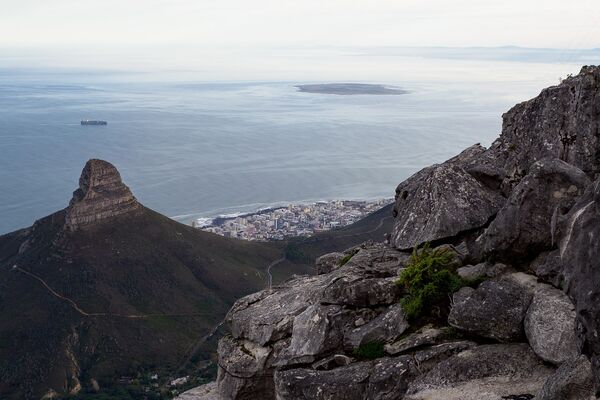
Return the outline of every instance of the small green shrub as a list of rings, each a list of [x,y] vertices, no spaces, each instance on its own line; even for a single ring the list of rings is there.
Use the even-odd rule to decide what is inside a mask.
[[[353,351],[353,355],[357,358],[363,360],[371,360],[385,356],[384,347],[384,343],[380,341],[371,341],[363,344]]]
[[[408,319],[416,319],[427,313],[439,308],[440,303],[448,301],[449,295],[460,289],[466,282],[461,279],[456,272],[457,262],[453,253],[446,248],[432,250],[428,242],[420,249],[414,248],[410,261],[406,268],[402,270],[396,284],[404,287],[409,294],[401,300],[402,307]]]
[[[339,261],[339,265],[342,266],[346,264],[353,256],[357,254],[359,250],[357,249],[355,249],[350,252],[350,253],[346,255]]]

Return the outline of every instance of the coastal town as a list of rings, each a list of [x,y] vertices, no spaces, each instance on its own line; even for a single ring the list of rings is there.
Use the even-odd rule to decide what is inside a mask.
[[[276,207],[242,215],[228,217],[224,216],[213,218],[209,223],[197,221],[193,222],[191,226],[227,237],[256,241],[282,240],[289,237],[301,236],[308,237],[316,233],[352,224],[369,214],[391,203],[394,199],[380,199],[371,201],[342,200],[328,201],[321,201],[309,204],[291,204],[285,207]]]

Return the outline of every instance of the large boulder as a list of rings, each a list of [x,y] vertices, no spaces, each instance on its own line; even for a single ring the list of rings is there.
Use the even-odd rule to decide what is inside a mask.
[[[450,328],[435,328],[431,325],[427,325],[410,334],[384,346],[385,352],[391,355],[397,355],[419,347],[430,345],[435,345],[439,344],[450,336],[451,336]]]
[[[219,367],[217,380],[218,388],[218,394],[223,398],[230,399],[249,400],[260,398],[267,400],[273,397],[273,372],[271,368],[267,368],[267,362],[271,353],[271,348],[260,346],[250,341],[244,340],[237,340],[227,335],[219,341],[218,349],[219,357]]]
[[[507,265],[499,263],[494,263],[484,262],[474,265],[467,265],[463,267],[458,268],[457,271],[458,275],[462,278],[469,281],[476,281],[476,280],[492,278],[502,275],[509,271],[510,269]]]
[[[490,219],[500,208],[504,202],[504,198],[497,192],[484,185],[464,170],[461,166],[465,158],[470,159],[480,152],[463,157],[459,156],[455,159],[423,169],[400,184],[396,190],[396,201],[394,211],[395,221],[391,239],[392,244],[398,249],[410,249],[425,242],[438,240],[455,236],[460,233],[481,227],[487,223]]]
[[[575,333],[575,307],[569,299],[563,292],[548,285],[541,285],[536,291],[524,321],[525,332],[530,345],[536,354],[544,360],[558,365],[570,359],[576,358],[579,353]]]
[[[265,290],[240,299],[234,304],[227,317],[231,327],[231,337],[222,338],[219,345],[219,374],[218,378],[219,394],[225,398],[237,399],[254,398],[269,399],[274,397],[273,375],[277,369],[288,369],[310,364],[319,365],[319,371],[340,361],[345,337],[358,346],[368,340],[395,340],[408,326],[398,302],[402,293],[394,281],[409,256],[385,245],[369,243],[352,249],[352,257],[329,273],[312,276],[297,277],[269,290]],[[331,355],[337,355],[332,362],[328,361]]]
[[[351,350],[357,348],[366,343],[375,341],[382,342],[390,342],[400,337],[409,326],[404,314],[401,304],[397,303],[389,307],[386,311],[367,323],[346,333],[344,339],[344,347]]]
[[[282,286],[274,289],[273,292],[263,291],[255,293],[238,300],[231,309],[226,318],[230,325],[232,335],[237,338],[244,338],[255,342],[260,345],[264,345],[291,335],[292,325],[294,318],[312,304],[314,298],[320,289],[326,287],[328,280],[326,275],[298,278],[288,282]]]
[[[523,326],[523,321],[533,296],[533,289],[535,285],[535,278],[521,273],[516,273],[493,280],[485,281],[476,289],[464,287],[453,295],[452,307],[447,321],[453,326],[461,330],[484,337],[504,342],[517,341],[522,338]]]
[[[329,304],[336,304],[357,307],[368,307],[389,305],[398,301],[402,294],[401,289],[395,283],[400,270],[404,267],[410,256],[388,246],[380,244],[369,244],[354,249],[350,254],[354,254],[342,267],[334,270],[329,276],[330,283],[320,292],[316,300]]]
[[[561,260],[564,267],[563,272],[569,296],[573,299],[576,307],[578,332],[584,354],[588,355],[591,361],[597,390],[600,386],[600,271],[597,264],[600,259],[600,247],[597,242],[600,235],[600,179],[590,187],[569,213],[569,217],[563,228],[563,235],[560,245]]]
[[[330,400],[339,399],[350,400],[354,399],[387,400],[394,400],[402,398],[410,383],[418,376],[430,370],[440,362],[468,349],[473,348],[477,344],[467,341],[445,343],[418,351],[410,355],[404,355],[392,358],[385,357],[370,361],[358,362],[329,370],[317,370],[306,368],[301,368],[282,370],[275,372],[275,387],[277,400]]]
[[[292,357],[306,358],[308,356],[316,356],[340,347],[343,339],[344,326],[344,322],[349,319],[348,313],[343,312],[340,306],[332,305],[327,305],[315,304],[310,306],[300,314],[294,318],[291,343],[287,353]]]
[[[409,400],[496,400],[516,395],[526,395],[535,396],[549,376],[553,373],[553,369],[546,366],[540,361],[526,344],[499,344],[479,346],[459,353],[441,362],[428,372],[418,377],[410,384],[404,399]]]
[[[568,361],[564,363],[558,368],[556,372],[547,379],[536,399],[541,400],[595,400],[594,389],[590,361],[582,355],[577,358]]]
[[[317,371],[310,369],[294,369],[275,372],[276,397],[279,400],[329,400],[333,399],[356,400],[370,399],[389,400],[401,398],[409,383],[418,372],[414,362],[410,356],[404,356],[396,358],[384,358],[372,362],[368,361],[356,363],[328,371]]]
[[[591,181],[583,171],[556,158],[545,158],[534,163],[531,167],[529,172],[513,190],[507,202],[477,241],[483,255],[503,260],[527,259],[541,251],[551,249],[555,243],[555,232],[556,220],[567,213],[574,203],[576,198],[580,196]]]

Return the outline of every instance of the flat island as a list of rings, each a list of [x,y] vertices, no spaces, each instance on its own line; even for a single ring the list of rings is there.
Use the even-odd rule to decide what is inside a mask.
[[[298,85],[296,86],[300,92],[324,94],[349,95],[361,95],[365,94],[374,95],[397,95],[406,94],[407,91],[394,86],[375,84],[345,83],[330,83],[326,84],[314,84]]]

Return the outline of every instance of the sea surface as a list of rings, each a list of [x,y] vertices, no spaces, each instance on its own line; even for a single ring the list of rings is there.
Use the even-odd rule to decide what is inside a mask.
[[[518,102],[534,97],[544,87],[558,83],[558,77],[577,72],[579,66],[513,62],[476,62],[437,60],[450,66],[445,74],[422,77],[417,64],[381,78],[375,74],[357,82],[395,85],[410,92],[402,95],[337,95],[302,93],[294,85],[309,83],[327,83],[316,80],[263,82],[244,81],[211,83],[195,80],[128,79],[126,73],[114,76],[56,73],[49,71],[28,72],[0,69],[0,234],[31,225],[34,221],[67,205],[86,160],[99,157],[115,164],[138,199],[147,206],[180,221],[189,223],[196,218],[248,211],[280,204],[333,199],[368,199],[392,197],[397,184],[424,166],[445,160],[478,141],[487,147],[501,132],[501,114]],[[80,126],[80,119],[107,119],[108,126]]]

